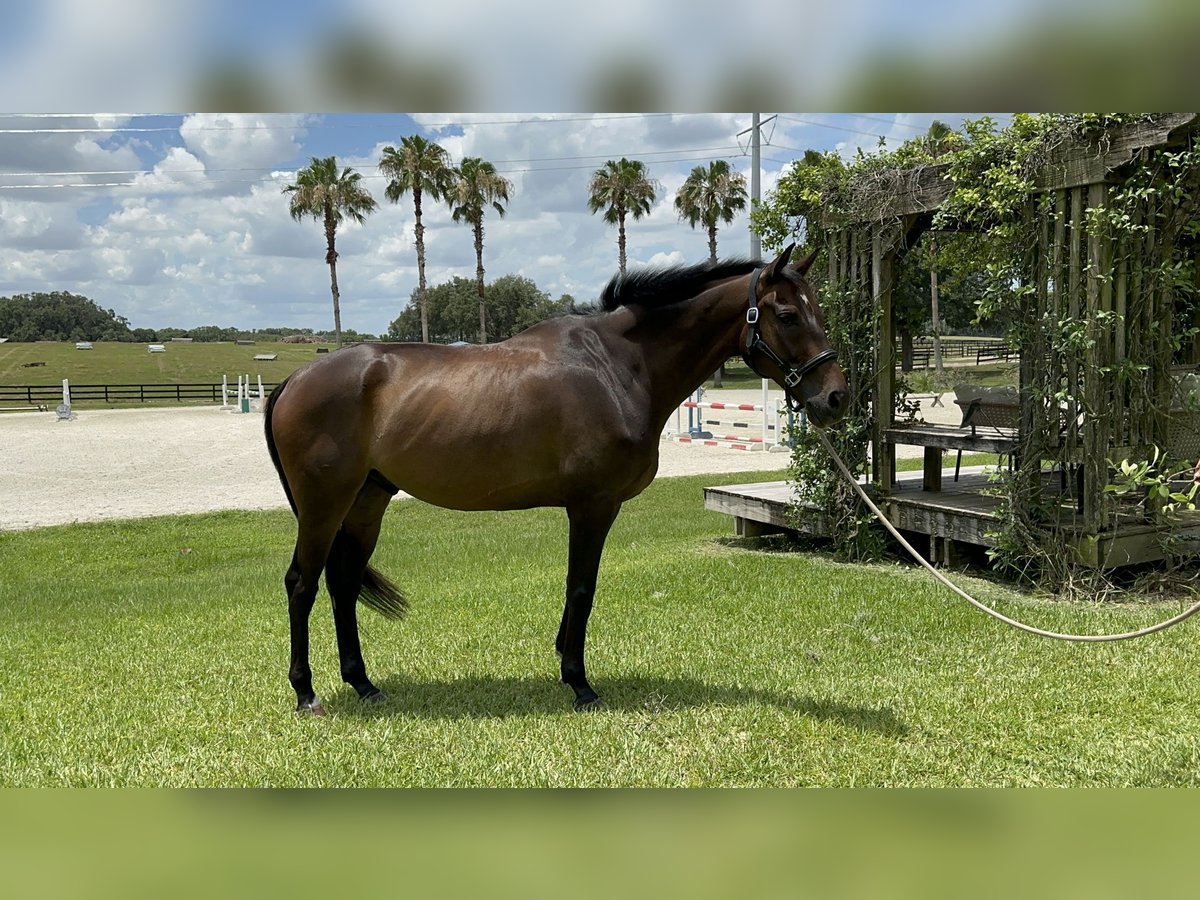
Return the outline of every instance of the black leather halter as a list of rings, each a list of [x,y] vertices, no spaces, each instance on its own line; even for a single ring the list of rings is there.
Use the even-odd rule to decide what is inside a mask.
[[[767,378],[752,362],[752,353],[759,352],[783,372],[785,386],[789,389],[796,389],[805,375],[822,364],[836,359],[838,353],[831,348],[817,354],[799,366],[792,366],[779,357],[763,340],[759,331],[759,315],[757,289],[763,266],[754,270],[750,279],[748,305],[746,320],[748,325],[745,348],[742,355],[745,362],[760,377]]]

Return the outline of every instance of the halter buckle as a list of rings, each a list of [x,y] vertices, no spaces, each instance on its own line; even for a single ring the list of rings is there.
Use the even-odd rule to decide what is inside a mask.
[[[801,383],[803,376],[803,372],[793,369],[784,377],[785,385],[789,388],[796,388]]]
[[[759,308],[752,306],[747,309],[746,318],[746,322],[751,325],[757,324],[759,320]]]

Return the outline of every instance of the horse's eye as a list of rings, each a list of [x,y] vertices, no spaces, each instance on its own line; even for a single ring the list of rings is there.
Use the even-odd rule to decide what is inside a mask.
[[[790,325],[798,324],[799,320],[798,312],[793,309],[780,309],[777,314],[777,318],[781,324]]]

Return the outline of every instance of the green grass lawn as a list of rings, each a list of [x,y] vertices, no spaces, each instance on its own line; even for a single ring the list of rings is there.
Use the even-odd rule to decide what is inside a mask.
[[[288,512],[241,512],[59,527],[0,535],[0,781],[1,785],[758,785],[1194,785],[1200,782],[1200,708],[1193,689],[1200,648],[1191,624],[1152,638],[1113,645],[1067,645],[1024,636],[986,619],[906,565],[843,565],[780,540],[735,541],[728,518],[702,511],[701,489],[730,476],[662,479],[625,508],[608,543],[589,638],[589,674],[609,709],[584,716],[570,711],[571,691],[558,683],[552,643],[561,612],[566,530],[562,510],[460,514],[405,500],[389,511],[375,562],[407,589],[414,604],[407,620],[394,624],[364,610],[361,629],[369,671],[391,700],[366,709],[338,679],[331,618],[323,592],[313,615],[313,668],[330,717],[310,720],[293,716],[282,578],[295,533]],[[1125,630],[1155,621],[1174,609],[1156,605],[1080,606],[1031,599],[978,579],[963,578],[968,589],[1037,625],[1062,630]]]
[[[316,347],[333,345],[267,343],[239,346],[232,343],[166,343],[166,353],[149,353],[144,343],[95,342],[92,350],[76,350],[72,342],[5,343],[0,344],[0,385],[60,385],[64,377],[74,384],[129,384],[220,383],[224,373],[234,385],[238,375],[261,376],[265,383],[277,382],[300,366],[316,358]],[[264,353],[279,354],[275,361],[254,361],[253,356]],[[45,366],[25,367],[30,362],[44,362]]]

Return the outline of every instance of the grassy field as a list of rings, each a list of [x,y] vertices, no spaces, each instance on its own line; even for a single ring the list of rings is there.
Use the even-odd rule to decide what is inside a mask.
[[[414,607],[402,624],[362,613],[365,658],[390,702],[367,709],[339,682],[329,606],[321,599],[313,615],[313,673],[331,715],[324,719],[296,719],[287,678],[287,627],[282,578],[295,530],[288,512],[231,513],[73,526],[0,534],[0,753],[1,785],[757,785],[1195,785],[1200,783],[1200,708],[1193,689],[1200,649],[1191,624],[1152,638],[1115,645],[1066,645],[1024,636],[982,617],[909,566],[847,566],[779,540],[735,541],[727,518],[701,510],[700,489],[723,476],[662,479],[624,509],[607,548],[589,643],[590,676],[609,708],[596,714],[573,714],[551,647],[562,606],[566,519],[560,510],[459,514],[408,501],[393,505],[375,562],[407,589]],[[966,577],[967,588],[1040,626],[1065,630],[1124,630],[1158,620],[1175,606],[1071,606],[1030,598]]]
[[[0,343],[0,385],[58,385],[65,378],[76,384],[111,384],[220,383],[223,373],[234,383],[238,374],[260,375],[265,383],[277,382],[303,364],[316,358],[316,347],[333,345],[266,343],[241,346],[230,343],[166,343],[166,353],[149,353],[144,343],[95,342],[92,350],[76,350],[73,343],[44,342],[30,343]],[[279,354],[275,361],[255,362],[253,356],[264,353]],[[27,366],[34,362],[43,362],[44,366]]]
[[[93,351],[79,351],[69,342],[6,343],[0,344],[0,385],[58,385],[65,378],[76,384],[131,384],[220,383],[223,373],[233,382],[240,373],[260,377],[267,383],[275,383],[316,356],[316,347],[332,348],[332,344],[259,343],[247,346],[224,343],[167,344],[167,352],[151,354],[142,343],[95,342]],[[1015,384],[1015,363],[997,363],[970,367],[970,381],[988,385]],[[723,386],[730,389],[758,389],[762,379],[739,360],[728,361]],[[911,374],[921,391],[929,388],[927,373]],[[278,353],[275,361],[257,362],[252,358],[259,353]],[[44,366],[30,367],[27,363],[42,362]],[[953,369],[946,378],[954,380]]]

